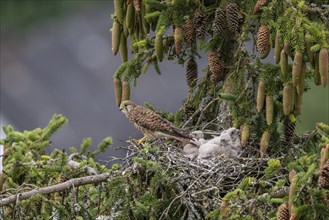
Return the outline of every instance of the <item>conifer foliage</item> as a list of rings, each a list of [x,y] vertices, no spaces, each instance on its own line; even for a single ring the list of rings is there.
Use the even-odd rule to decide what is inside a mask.
[[[130,99],[141,75],[147,73],[151,65],[161,75],[159,62],[172,61],[185,67],[186,82],[189,92],[181,108],[175,113],[158,112],[165,118],[189,131],[203,131],[206,137],[220,134],[222,130],[233,127],[240,129],[242,152],[235,159],[219,155],[205,161],[194,160],[184,156],[175,142],[159,140],[141,145],[132,141],[127,148],[127,156],[121,159],[122,164],[114,164],[111,168],[95,161],[95,156],[107,150],[111,144],[111,138],[106,138],[92,151],[92,138],[84,138],[79,149],[72,147],[69,153],[58,148],[48,155],[46,149],[51,143],[51,136],[68,121],[62,115],[55,115],[47,127],[23,132],[16,131],[10,126],[3,126],[6,137],[0,143],[4,145],[4,170],[0,177],[0,217],[7,219],[31,219],[37,216],[41,219],[244,219],[326,219],[329,214],[329,125],[318,123],[315,131],[297,135],[295,129],[302,111],[303,96],[310,88],[310,82],[326,87],[328,79],[328,9],[320,1],[274,0],[227,1],[215,0],[114,0],[114,9],[112,31],[112,54],[120,53],[123,62],[114,74],[115,104],[119,107],[122,100]],[[207,62],[205,66],[200,66],[199,58],[203,56]],[[253,46],[252,51],[246,48],[246,42]],[[264,58],[271,59],[273,63],[265,63]],[[268,57],[273,47],[274,57]],[[198,67],[203,70],[205,74],[198,73]],[[86,185],[80,178],[88,178]],[[148,108],[157,109],[148,104]]]

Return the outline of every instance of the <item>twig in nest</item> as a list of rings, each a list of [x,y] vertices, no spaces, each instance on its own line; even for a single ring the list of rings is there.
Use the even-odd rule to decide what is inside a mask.
[[[206,111],[212,104],[220,99],[219,97],[218,97],[214,99],[209,102],[201,111],[200,115],[196,124],[196,127],[201,123],[203,116]]]

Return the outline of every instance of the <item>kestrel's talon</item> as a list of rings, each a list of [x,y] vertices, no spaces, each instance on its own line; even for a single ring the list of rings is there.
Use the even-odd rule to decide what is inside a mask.
[[[145,136],[140,139],[136,140],[138,144],[141,144],[146,141],[146,136]]]
[[[139,145],[144,144],[142,143],[146,141],[146,136],[145,136],[140,139],[131,139],[127,142],[133,142],[138,144]]]

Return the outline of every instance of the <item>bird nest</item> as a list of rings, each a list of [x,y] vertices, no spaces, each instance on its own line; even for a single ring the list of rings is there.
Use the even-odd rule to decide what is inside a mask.
[[[152,143],[153,144],[140,145],[132,143],[127,149],[127,154],[123,161],[123,173],[137,176],[146,182],[154,176],[156,172],[164,172],[169,178],[168,187],[174,187],[175,195],[162,214],[162,217],[166,216],[170,210],[176,208],[172,207],[175,202],[179,201],[187,207],[189,215],[192,215],[192,219],[201,219],[212,210],[219,207],[225,194],[237,188],[245,178],[250,177],[257,179],[263,175],[262,171],[267,167],[267,163],[270,158],[258,158],[254,156],[250,157],[250,154],[243,150],[238,157],[232,158],[221,155],[204,160],[192,160],[184,155],[184,152],[178,147],[172,144],[168,144],[160,140]],[[156,171],[155,166],[161,167]]]

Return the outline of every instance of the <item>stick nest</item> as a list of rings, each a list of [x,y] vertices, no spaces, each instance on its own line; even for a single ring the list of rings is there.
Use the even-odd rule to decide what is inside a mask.
[[[267,163],[270,158],[263,158],[251,157],[248,155],[244,156],[245,152],[237,158],[228,158],[222,155],[206,160],[191,160],[183,155],[177,147],[158,141],[151,145],[147,144],[143,146],[133,144],[128,147],[126,158],[121,159],[124,161],[122,169],[124,174],[130,173],[137,176],[147,182],[152,179],[158,171],[166,174],[168,178],[166,184],[170,189],[175,191],[175,195],[162,214],[161,219],[165,216],[173,216],[180,209],[173,203],[178,202],[186,206],[186,214],[195,219],[202,219],[209,212],[219,207],[222,201],[221,197],[238,187],[245,178],[250,177],[257,179],[263,175],[262,171],[267,167]]]

